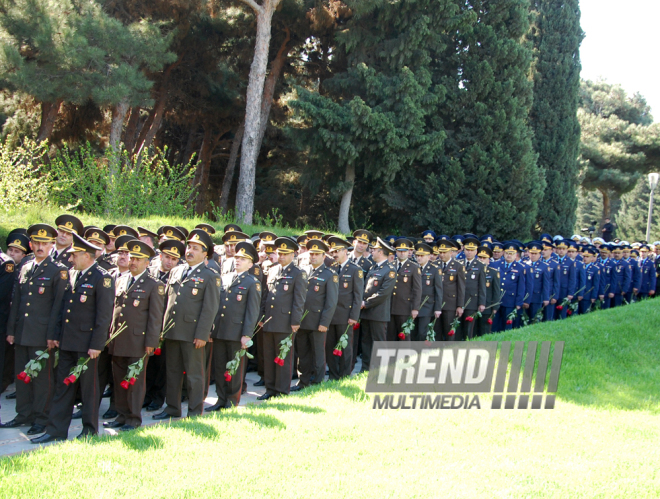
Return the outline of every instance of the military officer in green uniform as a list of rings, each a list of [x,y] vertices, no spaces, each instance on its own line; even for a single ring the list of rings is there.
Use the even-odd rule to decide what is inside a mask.
[[[298,244],[289,238],[285,237],[278,237],[274,244],[278,257],[278,264],[271,267],[267,277],[267,288],[264,292],[261,314],[264,318],[262,338],[263,342],[264,364],[264,377],[266,392],[257,399],[266,400],[274,396],[283,395],[288,395],[290,391],[293,365],[293,351],[289,352],[281,365],[274,363],[280,352],[280,342],[286,338],[292,333],[297,333],[300,327],[303,313],[307,289],[307,274],[293,263]]]
[[[400,340],[411,341],[410,335],[404,335],[404,339],[399,337],[404,323],[412,316],[413,320],[417,318],[422,298],[421,271],[419,265],[409,258],[409,252],[414,249],[413,243],[405,238],[398,238],[395,243],[396,255],[395,268],[397,272],[395,284],[391,302],[391,318],[388,327],[388,341],[395,341]]]
[[[412,340],[417,341],[424,341],[427,335],[429,324],[439,319],[442,313],[443,291],[442,275],[437,266],[433,265],[430,260],[432,251],[432,247],[425,243],[420,243],[415,246],[415,253],[421,272],[422,302],[426,301],[419,312]]]
[[[461,335],[459,339],[470,339],[474,336],[476,324],[474,318],[477,312],[481,313],[485,310],[486,302],[486,273],[484,265],[477,258],[477,251],[480,244],[479,240],[473,237],[469,237],[463,240],[463,250],[465,257],[465,311],[461,319],[461,331],[456,333]],[[473,317],[472,321],[468,320],[468,317]]]
[[[498,270],[490,266],[490,263],[493,253],[489,246],[484,245],[479,247],[477,251],[477,256],[480,262],[484,265],[486,273],[486,299],[485,308],[480,318],[475,321],[475,326],[476,336],[482,336],[485,334],[490,334],[492,325],[492,319],[499,309],[500,293],[500,275]]]
[[[111,334],[125,324],[128,329],[117,337],[109,346],[109,352],[112,357],[112,369],[114,381],[114,407],[118,414],[116,420],[104,423],[105,427],[126,431],[133,430],[142,424],[141,411],[146,392],[146,375],[149,356],[159,344],[162,327],[164,307],[165,285],[147,272],[149,261],[155,254],[153,248],[144,242],[135,239],[127,242],[130,255],[129,269],[131,274],[119,277],[116,282],[115,304],[111,329]],[[133,383],[129,383],[128,389],[121,386],[127,375],[129,366],[143,358],[143,368]]]
[[[234,261],[235,272],[224,276],[219,310],[215,320],[215,327],[212,334],[214,341],[215,373],[215,385],[218,398],[217,403],[206,410],[214,411],[239,405],[247,357],[242,358],[237,372],[229,379],[225,378],[226,366],[240,349],[246,349],[255,332],[255,327],[259,319],[261,299],[261,280],[248,272],[259,260],[257,249],[250,242],[240,242],[236,244]]]
[[[185,255],[186,263],[171,270],[166,291],[165,315],[163,325],[164,330],[173,325],[165,334],[166,360],[166,407],[164,411],[151,417],[158,420],[181,416],[181,396],[184,370],[186,374],[188,402],[188,416],[202,415],[206,374],[205,346],[209,339],[220,301],[221,276],[204,264],[208,249],[213,243],[209,234],[200,229],[195,229],[189,233]]]
[[[369,370],[374,341],[387,341],[387,329],[391,316],[391,301],[396,281],[396,269],[388,260],[388,256],[394,254],[395,250],[381,239],[377,238],[373,245],[372,257],[374,264],[369,270],[365,278],[365,289],[361,306],[361,322],[362,336],[361,340],[362,350],[362,372]]]
[[[96,263],[95,253],[100,248],[88,242],[77,234],[73,234],[73,244],[69,251],[74,269],[70,273],[70,285],[64,295],[63,318],[62,327],[53,345],[60,348],[55,387],[55,393],[45,434],[30,441],[34,443],[44,443],[67,438],[79,382],[83,405],[82,414],[83,429],[79,438],[98,434],[99,404],[102,393],[98,378],[98,358],[106,342],[112,317],[114,297],[114,279]],[[77,381],[68,384],[64,382],[79,360],[87,357],[91,359]]]
[[[15,373],[22,372],[26,364],[37,357],[37,353],[47,350],[51,353],[39,375],[28,384],[16,383],[16,409],[17,415],[13,420],[0,425],[3,429],[27,425],[32,425],[27,433],[31,435],[43,433],[47,424],[54,388],[54,356],[55,342],[58,338],[61,325],[62,304],[69,281],[68,268],[52,260],[50,255],[57,233],[54,227],[44,224],[31,225],[27,232],[34,255],[34,259],[28,260],[22,267],[13,294],[12,305],[7,325],[7,342],[15,345]]]
[[[296,350],[298,354],[300,376],[298,384],[291,388],[291,391],[297,391],[314,384],[321,384],[324,380],[326,367],[325,348],[327,333],[337,305],[339,276],[325,265],[324,261],[325,255],[329,250],[328,246],[320,239],[310,239],[307,243],[310,265],[307,270],[308,278],[306,298],[304,308],[308,313],[301,323],[300,329],[296,335]]]
[[[68,250],[72,247],[74,233],[83,236],[83,224],[77,217],[70,215],[61,215],[54,221],[57,229],[57,236],[55,241],[55,245],[51,251],[51,257],[53,261],[60,263],[70,269],[72,265],[69,259],[69,255]]]
[[[438,250],[440,258],[437,264],[442,273],[443,279],[443,300],[444,302],[440,324],[441,339],[445,341],[455,341],[457,331],[452,326],[455,319],[463,317],[465,298],[465,270],[464,266],[452,257],[452,250],[456,252],[457,248],[454,242],[448,239],[438,241]]]

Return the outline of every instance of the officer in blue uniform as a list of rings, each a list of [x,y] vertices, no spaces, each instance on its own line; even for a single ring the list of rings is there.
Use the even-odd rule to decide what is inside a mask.
[[[655,291],[657,282],[657,278],[654,263],[649,256],[651,252],[649,245],[642,245],[639,250],[640,252],[640,269],[641,279],[638,296],[641,299],[647,298],[655,295]]]
[[[542,239],[542,262],[549,266],[551,270],[551,288],[549,304],[544,311],[544,321],[551,321],[554,319],[555,307],[559,295],[560,277],[560,268],[559,264],[553,257],[554,244],[551,237],[548,235],[543,236],[547,236]]]
[[[587,290],[586,285],[586,274],[582,258],[580,254],[581,248],[579,244],[573,241],[568,241],[567,256],[576,263],[576,280],[577,278],[576,286],[577,290],[571,303],[580,303],[583,299],[584,291]]]
[[[592,246],[585,246],[583,250],[583,254],[584,270],[586,279],[585,283],[586,287],[584,291],[583,298],[579,305],[578,313],[583,314],[587,313],[599,297],[601,274],[600,266],[595,262],[598,253],[596,248]]]
[[[623,251],[621,247],[615,246],[612,250],[614,260],[611,265],[610,276],[610,287],[608,296],[611,299],[610,304],[610,308],[622,306],[625,295],[625,291],[631,283],[631,268],[627,261],[623,259]]]
[[[611,286],[611,270],[613,261],[610,257],[610,245],[604,242],[598,249],[600,256],[597,262],[600,268],[601,272],[600,289],[599,296],[603,296],[601,308],[604,309],[608,309],[610,305],[609,290]]]
[[[529,305],[527,311],[529,319],[532,321],[541,308],[549,306],[553,282],[552,283],[553,270],[548,264],[542,261],[541,254],[543,247],[542,243],[538,241],[532,241],[526,246],[530,259],[530,263],[527,272],[529,286],[526,287],[527,301]]]
[[[525,265],[515,261],[519,250],[518,244],[511,242],[507,242],[504,246],[504,257],[505,261],[500,268],[500,283],[502,296],[500,308],[494,320],[494,325],[498,325],[496,331],[503,331],[512,329],[514,323],[509,323],[508,317],[512,312],[520,310],[523,305],[525,293]]]
[[[626,291],[625,297],[628,303],[632,303],[636,298],[641,284],[642,275],[641,277],[641,270],[637,259],[639,255],[637,251],[632,249],[633,248],[629,245],[622,246],[623,254],[623,258],[629,263],[631,270],[631,281]],[[636,254],[632,255],[634,251]]]
[[[559,285],[559,293],[557,297],[558,304],[555,308],[555,320],[566,318],[568,307],[563,305],[563,301],[567,298],[569,302],[572,300],[577,289],[577,270],[575,262],[566,255],[571,241],[563,240],[559,240],[555,243],[560,272]]]
[[[500,270],[501,267],[505,262],[503,255],[504,247],[502,243],[498,241],[493,241],[490,247],[493,253],[492,260],[490,264],[490,267]]]

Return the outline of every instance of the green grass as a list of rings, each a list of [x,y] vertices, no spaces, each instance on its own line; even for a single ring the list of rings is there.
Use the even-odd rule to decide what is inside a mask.
[[[53,225],[56,217],[67,212],[78,217],[84,225],[96,225],[102,228],[109,223],[128,225],[135,228],[142,226],[155,232],[162,225],[182,226],[191,231],[198,223],[208,223],[215,227],[217,231],[212,237],[216,244],[220,244],[224,226],[228,223],[236,223],[230,219],[224,221],[214,222],[204,217],[185,218],[181,217],[153,216],[145,218],[130,218],[112,219],[69,212],[46,206],[33,206],[26,210],[3,213],[0,219],[0,244],[5,249],[6,235],[15,228],[21,227],[25,228],[36,223],[49,223]],[[267,230],[275,232],[278,236],[293,235],[301,235],[305,229],[285,227],[270,225],[253,225],[239,224],[245,233],[249,235]]]
[[[370,396],[364,393],[365,376],[334,382],[282,399],[218,414],[142,429],[131,434],[93,439],[90,443],[69,442],[27,454],[0,460],[0,497],[184,497],[197,498],[238,497],[377,497],[469,497],[608,497],[660,497],[659,443],[660,383],[659,358],[660,301],[649,302],[484,338],[488,340],[564,340],[566,344],[555,410],[426,410],[372,410]]]

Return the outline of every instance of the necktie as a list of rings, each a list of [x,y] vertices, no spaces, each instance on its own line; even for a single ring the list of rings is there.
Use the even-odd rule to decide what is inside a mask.
[[[189,276],[192,270],[192,268],[190,267],[184,272],[183,279],[181,280],[186,280]]]
[[[81,276],[81,272],[79,271],[77,274],[73,284],[73,289],[75,290],[76,287],[79,280]]]
[[[129,283],[127,289],[130,289],[133,285],[135,281],[135,279],[132,275],[130,279],[129,278]]]

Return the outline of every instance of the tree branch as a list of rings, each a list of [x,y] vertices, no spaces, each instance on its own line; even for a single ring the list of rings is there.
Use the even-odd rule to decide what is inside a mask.
[[[242,2],[246,4],[252,8],[256,13],[261,14],[263,13],[263,7],[257,4],[255,0],[239,0]]]

